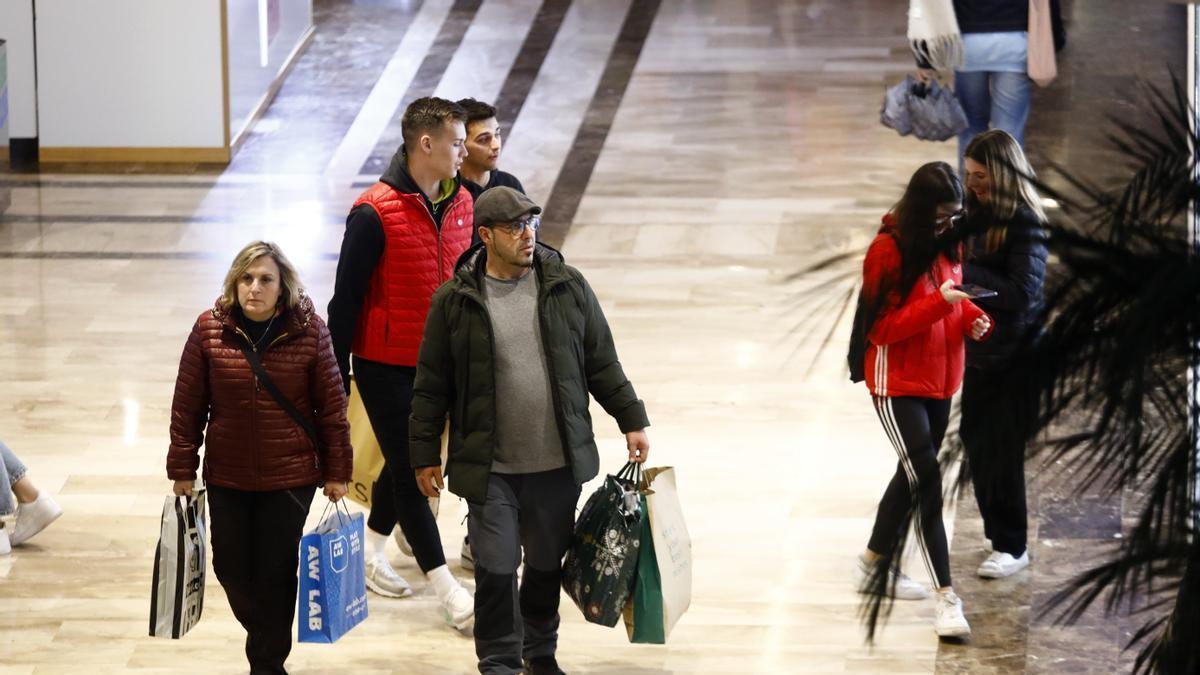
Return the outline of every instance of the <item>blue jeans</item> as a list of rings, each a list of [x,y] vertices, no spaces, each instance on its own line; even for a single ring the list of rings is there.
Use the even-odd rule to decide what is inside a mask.
[[[1030,109],[1031,80],[1025,72],[974,71],[970,72],[955,71],[955,93],[965,112],[968,122],[968,128],[959,135],[959,165],[961,173],[963,154],[967,146],[975,136],[990,129],[1001,129],[1012,135],[1023,148],[1023,133]]]
[[[9,447],[0,440],[0,515],[11,515],[15,510],[15,497],[10,487],[23,478],[27,470],[24,464],[20,461]]]

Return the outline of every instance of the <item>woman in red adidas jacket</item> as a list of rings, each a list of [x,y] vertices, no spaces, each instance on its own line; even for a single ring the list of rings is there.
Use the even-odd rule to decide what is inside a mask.
[[[911,509],[922,557],[938,588],[935,628],[939,636],[964,636],[971,631],[962,613],[962,603],[951,587],[948,547],[942,520],[941,479],[937,456],[948,422],[951,397],[958,391],[964,375],[965,339],[982,340],[991,330],[991,319],[954,286],[962,283],[961,245],[958,237],[947,236],[964,200],[962,185],[952,168],[942,161],[922,165],[912,177],[900,202],[883,218],[883,226],[872,243],[864,262],[863,280],[866,334],[865,377],[878,415],[900,461],[880,503],[868,547],[859,560],[858,574],[861,591],[868,579],[879,579],[876,567],[883,559],[896,559]],[[920,599],[927,596],[926,588],[891,567],[887,587],[900,599]]]

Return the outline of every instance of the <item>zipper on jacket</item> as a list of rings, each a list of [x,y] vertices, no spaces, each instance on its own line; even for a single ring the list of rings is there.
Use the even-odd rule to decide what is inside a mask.
[[[252,369],[251,373],[254,380],[254,387],[253,398],[251,408],[251,436],[253,444],[256,448],[260,445],[258,437],[257,420],[258,396],[260,389],[260,384],[257,376]],[[256,486],[259,481],[261,470],[259,463],[259,457],[257,452],[252,452],[253,468],[253,475]],[[252,350],[257,354],[257,351],[249,337],[240,327],[234,326],[235,333],[240,336],[250,345]]]
[[[430,221],[434,227],[437,240],[438,256],[438,266],[439,284],[449,279],[444,272],[443,250],[442,239],[442,229],[439,225],[437,219],[430,208],[426,203],[426,199],[420,199],[421,205],[430,217]],[[446,207],[446,216],[453,209],[458,200],[457,193]]]
[[[441,238],[441,229],[438,224],[437,220],[428,204],[426,204],[426,198],[418,199],[430,218],[430,222],[434,228],[437,241],[438,255],[438,270],[439,280],[443,279],[443,270]],[[447,206],[448,211],[453,204]]]
[[[252,428],[257,436],[257,411],[258,395],[261,390],[261,386],[257,374],[252,373],[255,383],[255,394],[252,409]],[[289,337],[289,333],[285,331],[275,338],[263,349],[262,354],[285,339]],[[321,476],[320,459],[318,449],[314,446],[313,451],[314,468],[319,475],[317,480],[322,480]],[[247,334],[239,327],[234,326],[234,329],[251,347],[255,354],[260,354]],[[257,454],[255,454],[255,474],[257,477],[259,468],[257,458]]]
[[[257,354],[258,351],[253,342],[245,332],[239,327],[234,326],[234,329],[237,335],[241,336],[251,348],[252,351]],[[261,389],[260,383],[257,374],[252,371],[251,370],[254,381],[256,397],[257,399],[257,394]]]
[[[491,361],[493,368],[493,379],[492,383],[493,395],[493,439],[496,439],[496,417],[498,413],[498,404],[495,377],[495,338],[494,329],[486,303],[464,292],[462,295],[478,305],[482,310],[489,333],[489,348],[491,352]],[[496,447],[495,440],[493,440],[490,460],[494,462]],[[463,423],[465,423],[466,406],[464,405]],[[464,400],[468,399],[469,389],[463,396]],[[469,379],[470,367],[469,361],[467,371]],[[446,464],[449,466],[449,457]],[[489,461],[489,476],[490,474],[490,463]]]
[[[263,351],[264,353],[272,347],[288,337],[289,337],[289,333],[283,332],[268,344],[266,348]],[[313,450],[314,468],[320,475],[321,469],[320,460],[318,448],[314,447]],[[323,480],[319,474],[318,479],[319,481]]]
[[[574,473],[574,463],[572,453],[564,433],[565,426],[561,402],[548,337],[548,326],[542,305],[549,297],[549,292],[559,284],[553,286],[545,287],[539,294],[538,309],[538,316],[541,329],[541,338],[546,359],[546,363],[557,425],[565,459]],[[587,391],[586,370],[580,374],[584,377],[584,383],[585,395]]]

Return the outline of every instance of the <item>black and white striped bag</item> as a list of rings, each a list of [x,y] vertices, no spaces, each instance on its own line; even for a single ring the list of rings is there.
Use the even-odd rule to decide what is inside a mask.
[[[199,488],[194,491],[194,497],[166,497],[162,513],[160,536],[155,556],[149,626],[149,636],[178,639],[188,632],[200,619],[202,613],[206,568],[206,533],[205,490]]]

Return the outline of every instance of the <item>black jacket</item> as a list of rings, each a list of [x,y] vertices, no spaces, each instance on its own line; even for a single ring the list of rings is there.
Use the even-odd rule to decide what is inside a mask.
[[[961,33],[976,33],[1026,31],[1028,27],[1029,0],[954,0],[953,5]],[[1059,0],[1049,0],[1056,50],[1061,50],[1065,44],[1066,38],[1062,20]]]
[[[496,443],[496,392],[492,326],[483,291],[486,250],[480,245],[467,250],[457,263],[455,276],[434,293],[418,360],[409,430],[411,464],[415,468],[440,465],[441,437],[448,415],[450,424],[447,472],[450,490],[472,502],[482,503],[486,495]],[[645,409],[621,367],[609,328],[598,301],[581,272],[565,264],[559,251],[538,243],[533,271],[539,276],[538,313],[559,434],[576,482],[582,484],[599,474],[599,457],[589,412],[589,392],[616,421],[623,434],[650,426]]]
[[[1043,289],[1048,251],[1045,231],[1031,210],[1022,206],[1010,221],[995,221],[988,208],[976,207],[967,223],[974,231],[985,232],[988,227],[1007,227],[1005,242],[996,252],[986,252],[986,233],[970,239],[963,282],[979,285],[998,292],[997,297],[974,300],[976,304],[993,318],[996,327],[989,339],[983,342],[967,342],[967,366],[988,369],[1004,368],[1027,333],[1042,328],[1037,323],[1043,304]]]
[[[1028,30],[1028,0],[954,0],[953,4],[956,18],[961,33],[1019,32]],[[1059,0],[1049,0],[1055,51],[1060,51],[1066,46],[1066,34],[1061,12]],[[917,66],[929,69],[929,64],[919,56],[916,56]]]
[[[525,192],[524,188],[520,181],[513,174],[498,170],[494,170],[490,172],[489,180],[486,185],[480,185],[465,178],[461,178],[463,186],[467,188],[473,199],[478,200],[482,193],[493,188],[503,186],[512,188],[524,194]]]
[[[496,187],[510,187],[525,195],[525,189],[519,180],[512,174],[498,170],[492,170],[490,174],[488,183],[482,186],[460,176],[463,185],[468,190],[475,201],[486,191]],[[473,228],[471,246],[478,245],[481,241],[477,227]]]

